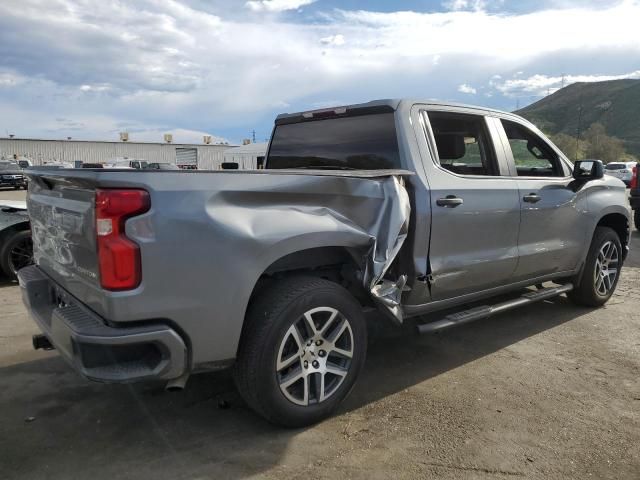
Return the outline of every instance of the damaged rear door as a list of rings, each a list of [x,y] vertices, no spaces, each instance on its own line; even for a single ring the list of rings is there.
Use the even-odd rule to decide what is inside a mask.
[[[464,109],[457,110],[447,106],[447,111],[439,111],[435,108],[423,113],[433,159],[425,161],[425,169],[429,180],[432,211],[431,235],[429,252],[431,300],[443,300],[508,284],[517,265],[518,257],[517,243],[520,218],[519,196],[516,183],[504,175],[508,173],[501,144],[495,142],[492,135],[493,119],[474,114]]]

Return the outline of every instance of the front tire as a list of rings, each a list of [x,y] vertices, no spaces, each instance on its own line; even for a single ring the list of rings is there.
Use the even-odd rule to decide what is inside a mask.
[[[574,283],[574,290],[567,295],[574,303],[585,306],[597,307],[606,303],[614,292],[618,282],[623,260],[623,252],[620,240],[616,232],[608,227],[597,227],[594,234],[587,256],[583,272],[579,282]]]
[[[323,279],[297,276],[284,279],[261,293],[248,310],[235,369],[235,380],[240,393],[250,407],[271,422],[288,427],[300,427],[314,424],[331,415],[351,390],[364,364],[367,344],[367,331],[361,307],[349,292],[339,285]]]

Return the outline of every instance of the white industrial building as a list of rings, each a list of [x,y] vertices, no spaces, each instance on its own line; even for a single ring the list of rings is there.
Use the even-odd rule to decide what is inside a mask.
[[[239,169],[253,169],[262,168],[268,145],[265,141],[264,143],[249,143],[241,146],[229,148],[224,152],[224,162],[229,163],[237,163]]]
[[[45,140],[38,139],[0,138],[0,159],[8,160],[13,158],[28,159],[35,165],[66,163],[73,165],[77,160],[86,163],[105,163],[118,159],[138,159],[150,162],[175,163],[180,165],[191,166],[197,165],[197,169],[211,170],[220,169],[224,159],[224,151],[233,147],[226,144],[193,144],[151,143],[120,141]]]

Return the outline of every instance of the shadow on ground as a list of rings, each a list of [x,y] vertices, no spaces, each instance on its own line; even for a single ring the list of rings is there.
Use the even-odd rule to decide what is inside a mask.
[[[0,274],[0,288],[10,287],[12,286],[16,286],[18,285],[17,281],[7,279],[4,275]]]
[[[247,409],[236,393],[228,372],[192,376],[186,390],[180,393],[165,393],[161,384],[147,384],[128,386],[89,383],[79,378],[58,356],[0,368],[0,470],[2,478],[98,479],[129,478],[179,479],[184,478],[239,478],[266,471],[282,463],[288,449],[304,433],[299,430],[284,430],[270,425]],[[522,340],[576,319],[589,311],[575,307],[564,296],[492,318],[420,338],[399,330],[380,329],[374,332],[365,369],[356,387],[337,415],[349,412],[512,345]],[[626,265],[640,267],[640,252],[632,249]],[[633,238],[636,243],[639,233],[634,231]]]
[[[215,472],[217,478],[238,478],[261,472],[279,464],[289,445],[301,431],[279,429],[267,423],[247,409],[236,393],[229,372],[192,376],[186,390],[180,393],[165,393],[161,384],[147,384],[130,386],[97,384],[84,381],[68,368],[58,356],[0,369],[3,388],[0,403],[0,468],[4,478],[118,478],[123,477],[165,479],[192,478]],[[398,331],[377,333],[372,340],[364,374],[338,414],[353,410],[506,347],[519,341],[572,320],[585,312],[572,305],[563,297],[522,310],[517,314],[507,314],[433,335],[420,337]]]

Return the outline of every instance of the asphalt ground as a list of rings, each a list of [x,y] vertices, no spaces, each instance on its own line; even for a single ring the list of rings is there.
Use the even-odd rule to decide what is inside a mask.
[[[250,411],[238,397],[228,372],[192,376],[182,393],[166,393],[162,384],[106,385],[87,382],[74,373],[54,352],[33,351],[30,336],[38,331],[22,305],[17,284],[0,279],[0,479],[101,479],[348,478],[535,478],[544,479],[584,478],[640,479],[640,234],[634,230],[631,251],[615,295],[603,309],[587,309],[574,306],[564,296],[433,335],[419,336],[393,331],[378,333],[372,340],[364,374],[336,416],[314,427],[289,431],[272,426]],[[0,199],[23,197],[25,192],[0,191]]]

